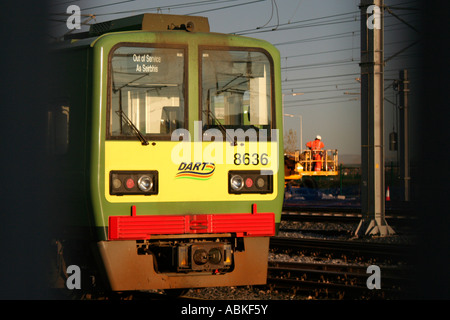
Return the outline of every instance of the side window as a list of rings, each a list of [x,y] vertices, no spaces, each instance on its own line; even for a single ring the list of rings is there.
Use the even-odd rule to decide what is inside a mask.
[[[47,113],[47,150],[49,154],[54,155],[65,155],[68,151],[70,138],[69,136],[70,114],[70,107],[66,102],[61,104],[55,104],[51,105]]]

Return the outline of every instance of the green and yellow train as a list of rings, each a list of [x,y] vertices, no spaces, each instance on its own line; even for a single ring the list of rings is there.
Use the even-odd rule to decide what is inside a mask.
[[[266,282],[269,238],[277,233],[283,201],[284,185],[282,128],[280,59],[278,50],[267,42],[246,37],[210,32],[208,20],[202,17],[150,14],[135,16],[92,25],[88,32],[78,34],[58,46],[53,59],[59,75],[52,86],[55,94],[48,111],[48,150],[64,173],[56,177],[64,196],[60,204],[60,219],[55,237],[59,250],[58,266],[78,265],[85,283],[91,283],[94,278],[114,291],[164,289],[261,284]]]

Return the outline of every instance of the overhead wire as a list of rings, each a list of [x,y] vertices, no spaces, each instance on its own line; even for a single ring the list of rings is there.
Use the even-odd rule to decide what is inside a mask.
[[[63,2],[59,3],[54,3],[46,5],[49,7],[53,7],[69,4],[74,4],[74,2],[79,1],[81,0],[70,0],[68,1]]]
[[[278,43],[274,43],[275,46],[291,45],[292,44],[304,43],[316,41],[335,39],[338,39],[353,36],[360,34],[360,30],[353,30],[355,31],[351,31],[340,33],[336,33],[318,36],[307,38],[300,39],[288,41]],[[393,25],[388,25],[390,26],[386,26],[386,28],[395,26],[398,28],[394,29],[390,29],[390,31],[394,31],[399,30],[404,28],[403,26]]]
[[[274,6],[273,1],[271,1],[272,7],[271,14],[269,19],[263,26],[259,27],[255,28],[257,29],[260,29],[265,27],[272,19],[274,10]]]
[[[320,79],[324,79],[335,78],[341,77],[352,76],[352,77],[360,75],[360,73],[348,73],[346,74],[329,75],[323,76],[310,77],[304,78],[292,79],[284,80],[284,82],[288,82],[305,81]]]
[[[351,14],[352,13],[341,13],[339,14],[331,15],[315,18],[306,19],[292,22],[279,24],[278,27],[277,31],[281,31],[285,29],[281,27],[288,25],[291,26],[302,23],[314,21],[331,18],[334,17]],[[231,33],[241,35],[249,33],[259,33],[265,31],[275,31],[272,29],[276,27],[277,26],[274,25],[270,26],[265,27],[270,30],[263,30],[249,29],[233,32]],[[300,28],[305,26],[298,26]]]
[[[356,60],[346,59],[344,60],[338,60],[326,62],[312,63],[305,64],[303,65],[299,65],[287,67],[282,67],[281,70],[289,71],[301,69],[321,68],[326,67],[344,65],[354,64],[358,64],[360,60]]]
[[[317,68],[334,67],[338,65],[358,64],[360,59],[350,59],[311,63],[300,65],[289,66],[281,67],[285,72]],[[321,97],[306,99],[301,99],[298,101],[285,101],[286,107],[294,107],[289,104],[294,104],[294,106],[303,106],[307,101],[307,105],[316,105],[342,102],[356,100],[340,96],[325,97]],[[352,84],[355,83],[346,81],[335,84],[335,88],[330,89],[312,90],[304,90],[305,86],[290,87],[284,86],[285,90],[299,90],[303,93],[310,94],[314,94],[334,92],[341,92],[345,90],[351,91],[354,90],[360,90],[360,88],[348,87],[339,87],[341,83]],[[297,40],[284,42],[276,44],[277,46],[290,44],[343,38],[353,36],[360,31],[354,31],[352,32],[342,33],[320,36]],[[348,74],[332,75],[293,79],[286,79],[285,83],[308,81],[309,83],[313,80],[336,79],[349,76],[356,76],[360,73]],[[306,57],[319,54],[333,53],[353,50],[356,48],[339,49],[300,54],[281,57],[287,61],[288,58],[301,57]],[[334,21],[318,22],[308,25],[304,24],[300,26],[290,27],[285,29],[302,28],[311,26],[330,25],[339,23],[350,22],[349,20],[341,19],[334,19]],[[391,31],[402,29],[403,26],[398,27],[398,23],[385,25],[385,28]],[[333,86],[333,84],[326,85],[320,84],[307,87],[312,88],[320,88]],[[282,27],[277,31],[283,31]],[[326,102],[318,102],[322,100]],[[395,44],[399,43],[397,40]],[[317,102],[319,103],[310,103],[312,102]]]
[[[313,105],[316,105],[312,102],[324,101],[325,102],[319,103],[316,104],[329,104],[333,102],[335,103],[339,103],[349,101],[356,101],[360,98],[356,97],[351,98],[343,95],[341,96],[326,97],[311,99],[309,99],[301,101],[296,101],[292,103],[294,104],[288,104],[285,101],[284,108],[301,107]]]
[[[126,3],[137,1],[135,0],[124,0],[119,2],[104,4],[86,8],[80,8],[81,11],[85,11],[95,9],[108,7]],[[59,13],[48,13],[51,15],[64,15],[62,16],[70,15],[69,13],[65,12]],[[71,2],[73,2],[72,0]]]
[[[348,90],[357,90],[360,88],[347,87],[343,87],[345,88],[339,88],[323,90],[314,90],[310,91],[306,90],[302,90],[302,94],[317,93],[332,92]]]
[[[83,12],[84,11],[95,9],[107,7],[113,6],[130,2],[133,2],[137,0],[123,0],[118,2],[105,4],[101,5],[93,6],[94,7],[83,8]]]
[[[276,25],[266,26],[272,20],[275,9],[278,15],[278,8],[275,0],[271,0],[272,8],[271,16],[268,22],[262,26],[256,29],[249,29],[233,33],[236,34],[244,34],[279,31],[284,31],[302,28],[325,26],[356,22],[360,20],[359,11],[349,12],[291,22],[292,16],[287,23],[280,23],[278,16]],[[236,2],[236,0],[197,1],[187,3],[145,8],[143,9],[97,14],[97,16],[104,16],[129,13],[145,10],[168,10],[183,9],[203,6]],[[345,73],[332,75],[304,77],[306,78],[287,79],[282,82],[289,84],[306,81],[309,83],[316,81],[338,81],[337,84],[310,86],[311,87],[339,86],[342,80],[344,84],[350,82],[345,80],[346,77],[354,77],[360,75],[360,73]],[[299,70],[332,67],[349,65],[358,63],[357,59],[345,60],[337,60],[290,66],[286,66],[281,69],[288,72]],[[317,41],[324,41],[349,37],[353,37],[359,34],[359,30],[323,35],[302,39],[287,41],[280,43],[276,43],[275,46],[280,46],[305,43]],[[242,3],[236,3],[231,5],[188,13],[191,15],[238,7],[263,1],[265,0],[255,0]],[[341,52],[353,50],[358,48],[345,48],[318,52],[306,53],[283,57],[285,58],[304,57],[321,54]],[[106,7],[132,1],[132,0],[120,1],[112,4],[104,5],[88,8],[90,10],[95,8]],[[306,92],[307,93],[321,93],[342,90],[340,89],[330,89],[328,90],[318,90]],[[322,98],[303,100],[304,101],[311,101],[320,99]],[[385,28],[389,28],[393,25],[385,25]],[[334,97],[326,97],[322,99],[331,99]],[[300,5],[301,1],[297,5],[296,12]],[[306,88],[304,85],[300,87]]]
[[[298,57],[316,55],[320,54],[333,53],[345,51],[354,50],[354,48],[347,48],[343,49],[339,49],[323,51],[320,52],[306,53],[296,55],[286,56],[282,56],[281,59]]]
[[[295,15],[298,9],[299,8],[302,1],[303,0],[299,0],[299,1],[296,8],[295,9],[293,14],[292,15],[290,19],[288,19],[288,23],[290,23],[291,20]]]
[[[194,15],[196,14],[203,13],[220,10],[233,8],[236,7],[251,4],[264,1],[266,0],[253,0],[255,1],[251,1],[244,3],[234,5],[223,7],[211,9],[200,11],[189,13],[186,15]]]
[[[284,23],[279,25],[277,29],[273,29],[275,26],[267,26],[265,30],[261,30],[261,26],[255,29],[249,29],[238,31],[232,32],[232,34],[237,34],[242,35],[246,34],[266,32],[279,31],[302,28],[322,26],[332,25],[334,24],[360,21],[360,15],[353,16],[360,13],[360,11],[353,11],[349,12],[332,15],[325,16],[316,18],[306,19],[293,22]],[[418,12],[406,12],[408,13],[399,14],[398,16],[402,17],[410,15],[414,15]],[[341,16],[350,16],[346,18],[341,18],[330,20],[326,20],[330,18],[340,17]],[[393,16],[388,15],[383,18],[388,19],[394,18]],[[320,21],[313,23],[306,23],[308,22],[312,22],[314,21]],[[289,26],[285,28],[283,26]]]
[[[352,65],[356,65],[360,62],[360,58],[349,58],[345,59],[328,61],[323,61],[319,62],[300,65],[289,66],[281,67],[281,69],[287,72],[300,69],[308,69],[328,67],[335,66]],[[338,52],[353,50],[353,48],[349,49],[331,50],[330,51],[318,52],[311,53],[298,55],[282,57],[282,59],[305,56],[309,56],[313,55],[316,56],[320,54]],[[402,54],[397,57],[413,57],[413,54]],[[389,43],[390,44],[409,43],[409,41],[405,41],[401,42]]]
[[[241,1],[239,0],[208,0],[204,1],[196,1],[192,2],[176,4],[166,5],[162,6],[144,7],[138,9],[109,12],[98,13],[95,15],[99,17],[101,16],[118,15],[137,12],[150,11],[165,10],[187,8],[195,7],[200,6],[220,4],[223,3]],[[82,8],[82,12],[83,11],[89,10],[96,7],[92,7],[90,8]],[[101,7],[107,7],[115,4],[106,4]],[[130,1],[136,1],[134,0],[127,0]],[[260,1],[265,1],[263,0],[257,0]],[[188,15],[190,14],[185,14]]]
[[[324,84],[324,81],[320,82],[322,83],[318,85],[303,85],[300,89],[298,86],[288,87],[286,86],[282,89],[285,91],[289,90],[290,91],[297,91],[305,89],[317,88],[324,87],[331,87],[344,86],[353,85],[355,84],[355,80],[350,82],[340,82],[343,80],[338,80],[338,82],[328,83],[330,84]]]
[[[333,101],[332,99],[331,101],[312,103],[310,102],[306,104],[299,104],[291,106],[285,106],[285,108],[300,107],[307,107],[317,105],[324,105],[329,106],[329,105],[338,103],[340,104],[344,102],[358,101],[357,100],[359,99],[355,98],[348,98],[346,96],[344,100],[337,100]]]

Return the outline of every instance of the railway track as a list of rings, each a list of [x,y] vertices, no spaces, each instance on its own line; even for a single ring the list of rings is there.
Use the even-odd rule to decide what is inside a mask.
[[[300,292],[305,292],[316,298],[330,298],[334,299],[349,298],[365,299],[382,298],[403,298],[411,286],[413,277],[408,263],[412,250],[412,246],[388,243],[378,243],[354,240],[331,240],[281,237],[272,237],[269,248],[275,253],[284,253],[290,256],[308,257],[307,261],[312,263],[300,262],[269,261],[268,285],[274,287],[290,290],[296,294]],[[382,279],[382,290],[370,290],[367,286],[367,280],[370,275],[366,272],[369,265],[375,265],[380,266]],[[329,263],[334,259],[341,259],[337,262]]]
[[[268,285],[273,288],[287,289],[291,291],[295,294],[301,293],[318,298],[326,297],[334,299],[355,298],[361,299],[386,298],[399,298],[404,297],[410,285],[410,279],[404,276],[408,270],[404,268],[392,267],[383,267],[382,272],[381,288],[377,289],[369,289],[367,285],[367,279],[371,275],[367,273],[367,266],[326,264],[322,263],[310,263],[276,262],[269,262],[268,275]]]
[[[409,256],[412,252],[412,247],[408,245],[392,244],[345,240],[330,240],[314,239],[296,238],[274,237],[270,239],[270,246],[272,250],[297,251],[307,254],[314,253],[318,256],[322,255],[328,257],[332,256],[342,258],[349,260],[355,259],[359,260],[392,262],[408,260]]]
[[[321,200],[314,202],[309,201],[307,202],[302,202],[302,201],[295,203],[283,203],[283,211],[291,211],[314,212],[334,212],[357,213],[361,213],[361,205],[359,201],[340,201]],[[404,213],[408,213],[414,210],[414,205],[410,203],[404,202],[386,202],[385,211],[386,215],[400,215]]]
[[[325,237],[342,238],[347,238],[352,236],[353,232],[349,230],[332,230],[324,229],[326,230],[320,229],[310,229],[302,228],[301,230],[290,228],[281,228],[280,227],[279,232],[288,232],[301,234],[306,235],[318,236],[317,235]]]
[[[285,221],[300,221],[323,222],[337,222],[358,223],[362,218],[361,210],[357,210],[350,208],[346,210],[345,208],[337,208],[333,209],[321,208],[310,209],[299,207],[298,208],[292,207],[284,207],[281,219]],[[386,212],[385,218],[391,221],[393,220],[397,221],[414,220],[414,216],[408,214],[403,212]]]
[[[284,211],[282,214],[281,219],[285,221],[300,221],[323,222],[341,222],[356,223],[361,220],[361,214],[356,212],[338,212],[316,211],[312,212],[296,211]]]

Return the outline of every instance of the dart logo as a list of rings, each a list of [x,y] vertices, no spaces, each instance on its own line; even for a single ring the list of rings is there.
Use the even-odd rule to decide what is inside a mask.
[[[200,180],[207,180],[211,178],[214,173],[215,169],[215,164],[207,162],[198,162],[192,163],[194,162],[187,163],[183,162],[178,166],[178,171],[175,177],[177,179],[185,178],[189,179]]]

